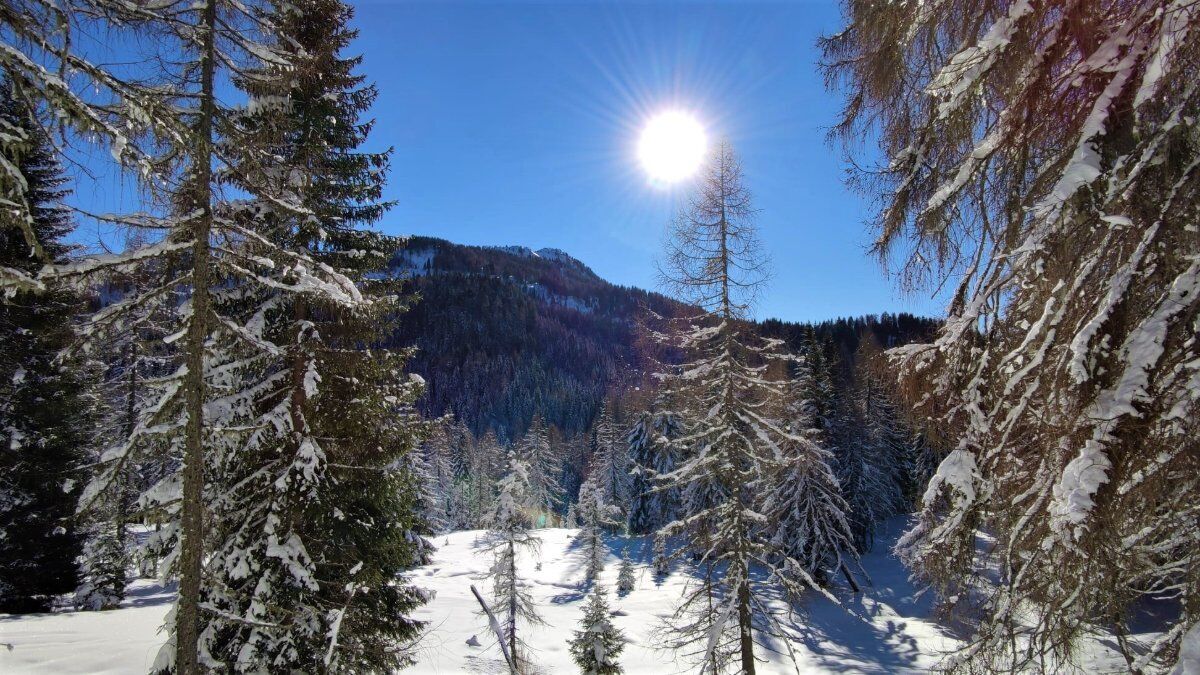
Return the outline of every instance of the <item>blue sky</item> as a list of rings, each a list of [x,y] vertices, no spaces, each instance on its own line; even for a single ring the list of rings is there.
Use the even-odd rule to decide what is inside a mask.
[[[370,0],[356,4],[364,71],[379,87],[373,144],[395,146],[388,196],[399,203],[382,224],[388,233],[433,235],[468,244],[514,244],[565,249],[612,282],[652,288],[664,229],[683,193],[650,185],[636,158],[637,135],[648,116],[668,108],[688,109],[703,122],[711,136],[728,138],[742,157],[747,183],[755,196],[761,235],[774,259],[775,276],[756,314],[800,321],[880,311],[940,312],[941,303],[901,295],[866,253],[865,201],[844,186],[841,150],[825,143],[825,129],[834,122],[840,102],[825,89],[817,66],[816,38],[838,29],[840,16],[834,0],[782,3],[547,3],[403,2]]]
[[[842,149],[825,143],[826,130],[836,120],[841,98],[825,89],[818,67],[817,38],[841,27],[836,0],[802,0],[774,3],[425,2],[366,0],[355,3],[360,36],[352,51],[364,55],[363,71],[379,88],[371,150],[391,146],[396,151],[386,197],[398,203],[379,226],[391,234],[427,234],[466,244],[553,247],[568,251],[611,282],[653,289],[664,229],[685,196],[684,188],[653,186],[637,160],[635,145],[647,119],[671,108],[688,111],[702,122],[711,138],[728,138],[741,156],[747,185],[755,196],[761,237],[773,258],[774,276],[755,315],[803,321],[887,311],[940,315],[945,302],[902,295],[868,254],[867,201],[845,187]],[[76,183],[76,200],[99,210],[125,211],[140,204],[131,179],[118,175],[98,175]],[[87,223],[73,237],[84,245],[115,244],[103,228]]]

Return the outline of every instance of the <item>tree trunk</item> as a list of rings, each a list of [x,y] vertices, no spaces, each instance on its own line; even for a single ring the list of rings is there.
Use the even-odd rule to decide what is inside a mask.
[[[741,670],[744,675],[753,675],[755,671],[755,660],[753,652],[752,617],[748,580],[744,579],[738,589],[739,636],[740,642]]]
[[[213,220],[212,205],[211,162],[213,137],[215,52],[216,0],[208,0],[203,12],[198,32],[201,39],[200,112],[193,150],[192,207],[199,212],[193,219],[192,276],[192,318],[188,327],[185,384],[188,414],[182,474],[180,585],[176,622],[176,673],[193,675],[201,672],[198,660],[201,579],[203,550],[203,489],[205,474],[203,406],[206,398],[204,372],[209,306],[209,238]]]
[[[509,619],[510,623],[509,640],[509,649],[512,660],[512,667],[519,673],[519,658],[517,654],[517,638],[516,634],[518,605],[517,598],[517,573],[515,560],[515,546],[510,538],[509,545],[509,579],[510,583],[509,596]]]
[[[845,578],[851,587],[854,593],[858,593],[862,591],[845,564],[841,564],[840,568]]]

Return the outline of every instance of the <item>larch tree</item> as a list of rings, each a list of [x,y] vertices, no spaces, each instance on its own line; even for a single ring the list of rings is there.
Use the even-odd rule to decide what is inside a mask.
[[[498,484],[498,495],[493,510],[488,515],[488,547],[495,557],[491,572],[493,591],[491,610],[500,616],[500,637],[505,643],[503,647],[519,671],[523,671],[528,659],[526,653],[527,644],[519,635],[518,628],[522,623],[539,625],[544,623],[529,592],[518,571],[518,561],[523,554],[537,555],[540,549],[540,540],[529,531],[533,509],[529,478],[529,466],[515,453],[510,453],[507,472]]]
[[[766,517],[759,510],[764,474],[781,459],[782,446],[796,437],[775,417],[786,385],[768,375],[769,364],[781,358],[778,341],[761,339],[749,330],[745,318],[767,275],[767,262],[756,237],[750,196],[742,181],[742,170],[728,142],[715,147],[689,205],[671,227],[662,274],[664,285],[702,310],[677,336],[662,335],[664,340],[675,340],[687,356],[685,362],[661,374],[666,395],[677,401],[686,431],[675,441],[683,448],[684,460],[676,470],[661,477],[665,485],[679,489],[685,502],[680,517],[663,528],[664,536],[683,534],[702,571],[701,579],[690,586],[664,632],[674,648],[692,648],[701,655],[700,666],[707,671],[720,664],[727,649],[736,655],[740,673],[756,672],[755,641],[767,635],[778,635],[784,630],[766,598],[776,592],[750,570],[757,565],[776,573],[785,562],[781,552],[757,534]],[[768,577],[799,594],[789,575],[768,573]]]
[[[177,147],[185,138],[184,125],[176,114],[171,91],[119,73],[121,68],[108,65],[103,57],[90,59],[79,47],[78,35],[104,30],[117,39],[128,39],[130,29],[154,22],[161,16],[141,5],[113,0],[12,0],[0,8],[0,67],[13,96],[21,101],[44,136],[59,135],[73,142],[59,144],[59,149],[75,143],[108,149],[118,165],[138,168],[135,176],[150,177],[160,164],[136,139],[151,133],[167,145]],[[17,165],[9,159],[19,156],[28,140],[17,128],[6,126],[0,138],[0,195],[9,214],[2,226],[14,230],[26,248],[27,257],[41,265],[16,267],[6,264],[0,267],[0,301],[16,289],[33,290],[45,289],[48,281],[40,276],[43,266],[62,262],[42,245],[32,218],[37,204]]]
[[[1172,661],[1185,631],[1200,619],[1200,529],[1195,527],[1200,479],[1200,343],[1195,339],[1200,313],[1200,192],[1197,67],[1200,62],[1200,13],[1190,0],[1046,2],[1027,0],[952,0],[932,3],[845,1],[846,28],[823,42],[829,82],[846,90],[847,105],[839,129],[849,138],[877,137],[883,162],[856,174],[857,184],[878,200],[875,250],[883,261],[897,265],[910,288],[951,288],[947,319],[933,344],[913,344],[889,352],[918,415],[931,421],[931,439],[948,451],[924,493],[919,521],[898,547],[924,578],[960,602],[982,601],[978,631],[948,665],[965,670],[1053,669],[1070,662],[1079,639],[1096,623],[1112,628],[1131,671]],[[1148,597],[1175,602],[1164,636],[1142,651],[1125,639],[1139,603]],[[976,593],[959,593],[978,573],[999,566],[1004,582]],[[996,546],[979,548],[974,535],[982,528],[996,538]]]
[[[81,537],[74,523],[75,504],[81,490],[92,406],[86,391],[89,384],[82,364],[60,355],[76,339],[72,317],[80,310],[81,298],[57,284],[11,285],[0,302],[0,448],[0,613],[49,612],[56,595],[74,591],[77,581],[76,557],[81,553]],[[71,216],[63,204],[65,183],[52,146],[25,103],[15,98],[10,83],[0,80],[0,133],[8,142],[0,145],[0,161],[12,179],[22,181],[22,202],[0,201],[0,266],[19,278],[36,278],[43,263],[65,262],[70,247],[62,240],[71,227]],[[28,232],[36,238],[44,258],[30,256]]]

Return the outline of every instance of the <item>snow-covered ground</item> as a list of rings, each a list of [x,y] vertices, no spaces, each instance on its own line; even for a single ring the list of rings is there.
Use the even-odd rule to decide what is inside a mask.
[[[862,561],[873,583],[860,595],[842,594],[843,608],[819,596],[808,599],[794,644],[800,673],[924,673],[958,643],[950,630],[933,619],[931,601],[917,597],[904,569],[888,551],[903,524],[899,518],[888,524],[874,551]],[[162,640],[158,630],[169,608],[173,593],[152,582],[137,581],[122,609],[105,612],[69,612],[20,617],[0,615],[0,674],[146,673]],[[408,672],[428,674],[504,673],[503,661],[469,588],[474,583],[485,594],[491,591],[485,575],[492,559],[482,548],[482,531],[466,531],[438,537],[434,563],[415,572],[415,583],[437,594],[418,614],[429,623],[428,633],[420,643],[418,665]],[[602,581],[610,590],[610,604],[618,613],[614,621],[630,641],[621,659],[627,673],[694,673],[693,665],[657,647],[653,633],[661,617],[670,614],[687,576],[677,572],[659,585],[647,567],[652,553],[644,539],[609,539],[611,553]],[[544,673],[577,673],[566,645],[580,618],[584,596],[582,552],[573,545],[574,529],[541,529],[541,569],[532,558],[523,559],[521,569],[547,625],[526,628],[526,639],[536,650],[532,655]],[[1106,646],[1111,640],[1099,639],[1086,646],[1083,662],[1088,673],[1124,672],[1122,660]],[[637,562],[638,586],[634,592],[620,599],[614,592],[621,547]],[[762,673],[797,673],[784,656],[761,654],[772,659],[760,667]],[[473,635],[480,646],[467,644]]]
[[[930,605],[916,599],[902,569],[885,554],[872,554],[866,562],[876,587],[859,598],[847,596],[846,605],[857,617],[827,600],[810,600],[801,639],[795,643],[801,673],[838,672],[906,673],[927,671],[941,651],[955,648],[956,641],[928,617]],[[482,618],[477,616],[478,604],[469,591],[470,583],[487,593],[486,573],[491,561],[482,550],[482,531],[457,533],[434,540],[439,547],[435,562],[417,573],[417,583],[437,592],[435,599],[421,610],[420,617],[430,622],[431,633],[423,643],[415,673],[503,673],[503,659]],[[645,539],[609,539],[611,555],[601,580],[609,590],[611,607],[619,613],[613,621],[629,641],[620,661],[628,673],[657,673],[694,672],[695,666],[661,649],[654,639],[654,629],[672,610],[688,577],[678,572],[657,585],[648,566],[651,553]],[[545,673],[577,673],[566,646],[582,612],[584,556],[573,544],[574,530],[542,529],[541,570],[529,559],[521,570],[543,612],[546,625],[527,629],[527,640],[536,649],[532,656]],[[623,599],[614,593],[621,547],[628,547],[630,557],[638,562],[638,587]],[[784,656],[763,654],[773,660],[761,666],[760,673],[797,672]],[[474,635],[481,647],[467,644]]]

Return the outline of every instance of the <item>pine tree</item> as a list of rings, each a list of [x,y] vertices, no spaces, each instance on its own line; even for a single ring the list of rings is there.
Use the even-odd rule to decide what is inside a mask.
[[[138,497],[149,487],[173,471],[172,458],[149,446],[123,452],[137,457],[137,462],[120,462],[98,473],[89,487],[92,498],[80,503],[78,519],[87,534],[80,566],[82,580],[74,602],[80,609],[107,609],[117,606],[124,596],[131,564],[137,562],[142,575],[156,575],[157,557],[147,546],[138,551],[128,526],[137,521],[158,521],[157,514],[138,508]],[[135,431],[154,398],[154,379],[170,375],[173,370],[167,327],[176,324],[178,311],[173,298],[149,304],[139,315],[94,349],[91,355],[102,375],[95,391],[97,420],[91,463],[106,466],[105,453],[131,443],[147,446],[146,439],[135,438]],[[128,273],[111,275],[101,283],[100,295],[108,297],[145,296],[157,286],[162,274],[161,266],[148,265]],[[150,245],[141,231],[132,230],[125,239],[125,251],[135,251]]]
[[[501,636],[508,652],[520,671],[527,660],[525,654],[526,643],[518,634],[518,625],[522,622],[540,625],[544,623],[518,573],[517,563],[522,551],[537,555],[540,548],[540,541],[529,532],[532,494],[529,480],[530,470],[524,460],[510,452],[507,472],[498,485],[499,493],[494,508],[488,516],[488,547],[495,557],[491,572],[493,586],[492,611],[501,616]]]
[[[460,506],[455,501],[455,481],[459,472],[457,464],[460,453],[457,445],[462,441],[456,437],[460,433],[458,423],[452,413],[434,422],[429,436],[423,447],[424,460],[429,470],[429,481],[426,491],[436,499],[435,519],[441,522],[439,531],[449,531],[453,529]]]
[[[793,376],[789,383],[786,410],[790,430],[805,440],[788,444],[780,474],[776,474],[769,498],[775,516],[792,520],[795,527],[774,529],[767,536],[790,550],[806,572],[826,586],[831,573],[841,572],[852,586],[858,588],[842,556],[856,562],[857,552],[868,550],[875,524],[897,504],[891,491],[899,487],[883,478],[894,476],[898,468],[881,455],[873,424],[869,423],[860,399],[849,395],[833,381],[838,362],[830,355],[832,345],[827,338],[821,339],[810,329],[804,337],[802,356],[795,362]],[[799,555],[807,546],[802,539],[815,528],[820,532],[812,555]],[[845,535],[854,545],[848,550],[842,546]],[[792,480],[811,492],[793,490]],[[820,563],[830,560],[837,562],[830,568]]]
[[[627,551],[623,550],[621,556],[621,560],[618,573],[617,590],[619,595],[623,596],[628,594],[634,590],[636,585],[636,579],[635,572]]]
[[[591,473],[600,492],[599,499],[611,509],[617,509],[618,515],[614,520],[615,530],[624,521],[625,507],[629,502],[630,492],[630,466],[627,448],[620,438],[609,402],[605,402],[601,407],[594,429],[594,445]]]
[[[570,642],[570,651],[581,672],[590,675],[610,675],[624,672],[617,662],[626,642],[622,632],[613,625],[611,611],[605,598],[606,593],[603,586],[596,584],[593,588],[584,608],[579,630],[575,631],[574,637]]]
[[[632,504],[629,511],[628,526],[631,534],[650,534],[677,518],[680,496],[678,490],[669,487],[659,490],[659,478],[673,472],[680,462],[678,445],[672,442],[682,434],[682,429],[676,415],[667,411],[641,413],[628,433],[626,438],[631,467],[630,491]]]
[[[220,496],[213,518],[212,585],[204,590],[207,603],[219,609],[202,617],[204,651],[233,670],[254,670],[287,667],[308,671],[335,669],[382,671],[404,666],[412,657],[394,646],[415,637],[421,625],[407,616],[424,598],[413,586],[395,581],[402,571],[427,562],[431,546],[424,538],[443,525],[436,511],[438,498],[422,490],[429,472],[417,447],[428,432],[412,407],[423,383],[403,373],[407,352],[369,348],[386,338],[407,301],[391,280],[367,280],[366,273],[387,263],[400,242],[361,228],[379,219],[389,204],[380,202],[389,154],[360,152],[372,123],[360,119],[375,98],[375,90],[354,72],[361,59],[341,55],[357,34],[348,27],[353,11],[337,0],[307,0],[271,6],[272,43],[278,59],[234,78],[250,96],[250,105],[233,119],[246,146],[232,151],[237,181],[260,191],[249,201],[228,206],[230,219],[254,218],[267,245],[258,255],[277,258],[284,270],[297,263],[282,251],[302,254],[304,262],[354,281],[355,304],[317,290],[248,284],[234,297],[215,294],[217,304],[232,314],[244,307],[246,325],[261,325],[261,339],[278,350],[278,365],[246,371],[240,387],[256,397],[235,402],[233,415],[255,431],[233,440],[230,453],[220,458],[214,486]],[[285,270],[283,283],[302,280]]]
[[[604,538],[604,532],[615,526],[615,510],[603,500],[603,489],[599,487],[590,474],[581,487],[577,511],[580,524],[580,531],[576,538],[584,551],[585,563],[585,579],[588,584],[595,583],[603,570],[608,551]]]
[[[448,531],[448,515],[439,466],[439,451],[432,442],[427,441],[423,446],[405,456],[405,471],[411,484],[416,488],[413,492],[415,498],[417,513],[417,520],[428,530],[428,534],[442,533]]]
[[[666,543],[663,537],[655,536],[653,546],[653,553],[652,566],[657,583],[661,583],[670,573],[670,559],[667,553],[666,547]]]
[[[346,365],[347,379],[320,384],[333,401],[342,385],[354,401],[353,386],[384,376],[397,383],[392,391],[373,388],[362,404],[369,425],[386,409],[390,419],[420,387],[398,376],[397,356],[374,360],[357,341],[396,305],[362,289],[323,254],[353,258],[359,247],[310,248],[316,225],[289,234],[288,223],[329,215],[310,208],[307,174],[321,174],[290,150],[305,143],[275,142],[245,121],[257,113],[274,114],[280,100],[245,111],[232,110],[217,95],[218,82],[230,81],[245,91],[274,69],[278,86],[286,86],[320,69],[304,58],[329,52],[298,50],[294,41],[276,36],[264,45],[263,30],[279,28],[268,4],[208,0],[136,17],[138,27],[154,31],[161,48],[173,52],[163,80],[152,89],[170,106],[172,120],[149,139],[121,137],[117,157],[150,157],[145,184],[168,212],[117,219],[121,225],[152,230],[159,239],[135,251],[90,257],[42,271],[44,278],[89,280],[153,265],[161,271],[160,283],[150,291],[129,295],[102,309],[87,323],[82,344],[93,347],[143,317],[152,307],[175,301],[180,307],[171,328],[174,371],[155,380],[155,390],[131,436],[120,446],[108,449],[84,495],[90,503],[150,445],[170,471],[140,497],[139,506],[163,522],[155,543],[181,584],[170,633],[154,667],[156,671],[197,672],[233,658],[219,647],[237,642],[253,625],[199,609],[205,603],[237,608],[231,614],[253,616],[275,605],[245,601],[250,561],[264,562],[271,571],[263,583],[264,593],[285,604],[306,593],[322,594],[313,570],[301,530],[319,525],[320,518],[303,519],[319,483],[339,479],[346,500],[371,500],[380,517],[355,520],[388,531],[336,550],[357,557],[351,564],[334,555],[335,584],[367,553],[367,571],[356,570],[355,583],[331,586],[332,604],[353,595],[358,582],[392,587],[396,571],[413,562],[403,554],[415,548],[394,539],[410,529],[390,524],[411,517],[410,510],[381,502],[402,493],[394,478],[378,477],[412,442],[401,438],[412,431],[385,427],[363,446],[360,418],[314,405],[307,420],[296,415],[320,383],[317,369],[295,367],[327,344],[329,361],[371,361],[373,366]],[[339,638],[371,634],[367,629],[321,633],[315,623],[298,620],[259,644],[285,662],[329,661],[362,651]],[[368,454],[340,457],[348,475],[329,477],[324,448],[309,441],[313,429],[334,430],[330,445]],[[279,327],[296,327],[294,307],[305,305],[330,310],[324,343],[314,321],[297,334]],[[394,618],[416,603],[416,594],[405,586],[377,596]],[[309,604],[299,613],[328,620],[347,608],[344,602],[337,609]],[[395,621],[381,628],[392,633],[414,630],[410,621]],[[356,603],[365,617],[381,617],[380,606]],[[237,529],[239,517],[265,523],[254,531]],[[319,105],[343,106],[348,101],[334,94]],[[357,537],[356,528],[342,528],[335,536]],[[240,584],[219,587],[216,573]],[[404,655],[376,650],[383,661]],[[245,655],[252,662],[266,652],[249,650]],[[344,15],[319,11],[334,23]],[[351,94],[350,105],[363,102],[362,95]],[[252,551],[273,551],[265,561]],[[265,476],[284,480],[267,487]],[[356,623],[338,618],[339,629]],[[335,198],[318,202],[345,206]]]
[[[489,431],[482,437],[467,446],[467,458],[463,465],[465,473],[461,481],[466,512],[464,527],[475,528],[486,526],[487,515],[494,509],[496,483],[501,478],[504,467],[504,451],[494,432]]]
[[[877,201],[874,250],[883,261],[899,263],[900,276],[911,289],[951,288],[946,320],[933,343],[898,347],[889,354],[917,417],[928,421],[938,446],[948,451],[924,493],[920,518],[898,547],[920,576],[952,598],[984,608],[976,635],[948,666],[967,671],[1038,669],[1070,661],[1079,642],[1097,619],[1127,633],[1144,598],[1169,596],[1182,600],[1165,624],[1166,636],[1142,655],[1119,639],[1131,671],[1171,663],[1183,632],[1200,617],[1200,577],[1195,571],[1200,532],[1195,526],[1195,496],[1200,490],[1200,403],[1195,396],[1200,343],[1194,338],[1200,305],[1200,241],[1193,231],[1200,202],[1197,119],[1200,92],[1192,83],[1200,18],[1191,3],[1166,0],[1067,3],[990,0],[969,3],[886,3],[852,0],[844,4],[848,25],[824,43],[830,83],[845,85],[848,103],[839,130],[849,139],[876,138],[880,164],[857,173]],[[980,589],[985,597],[958,591],[997,565],[1007,583]],[[996,547],[977,547],[979,530],[993,534]]]
[[[790,383],[786,408],[788,429],[792,436],[782,449],[782,460],[770,475],[762,509],[769,524],[763,531],[785,560],[783,572],[792,575],[799,586],[813,581],[823,586],[829,586],[833,575],[842,574],[854,589],[858,589],[850,568],[858,564],[849,517],[850,510],[832,470],[833,453],[823,446],[826,436],[817,426],[817,407],[810,397],[813,393],[812,365],[802,358],[797,365],[797,375]]]
[[[0,302],[0,454],[0,612],[13,613],[48,611],[57,595],[73,591],[77,583],[76,557],[80,554],[80,537],[73,522],[87,446],[90,402],[82,391],[88,384],[81,364],[60,359],[60,352],[74,340],[72,318],[79,308],[79,299],[65,289],[52,284],[36,288],[14,285]],[[49,262],[63,262],[69,251],[62,239],[70,228],[69,212],[62,206],[64,181],[50,142],[32,120],[32,112],[14,98],[9,82],[0,83],[0,128],[21,143],[0,145],[0,164],[14,177],[24,182],[22,207],[7,203],[0,210],[0,267],[26,277],[34,277],[44,261],[30,256],[24,229],[13,224],[26,221]]]
[[[556,513],[562,496],[558,478],[561,472],[561,458],[554,455],[549,439],[548,431],[540,416],[536,415],[518,447],[518,451],[529,468],[530,473],[529,477],[532,503],[539,512],[537,527],[549,525],[551,516]]]
[[[839,479],[848,504],[856,546],[861,553],[871,549],[876,526],[887,518],[904,512],[903,487],[906,456],[911,438],[887,392],[872,370],[878,356],[878,349],[867,339],[860,348],[856,363],[856,380],[851,409],[846,414],[850,421],[840,435],[843,440]]]

